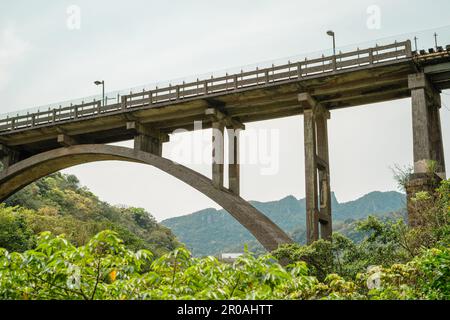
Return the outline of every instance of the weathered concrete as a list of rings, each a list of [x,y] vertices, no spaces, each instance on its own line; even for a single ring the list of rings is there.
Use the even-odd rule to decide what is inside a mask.
[[[440,117],[440,111],[441,105],[440,92],[434,88],[427,78],[425,74],[421,73],[417,74],[413,74],[409,76],[409,87],[411,91],[412,107],[412,111],[414,154],[414,173],[427,173],[429,160],[436,161],[436,172],[440,177],[444,179],[446,175],[444,153]]]
[[[419,207],[417,203],[413,200],[418,192],[427,192],[431,197],[435,197],[435,191],[439,186],[442,180],[440,176],[434,174],[426,173],[413,173],[406,185],[407,203],[408,221],[409,225],[414,227],[423,225],[427,222],[424,219],[428,218],[423,216],[423,208]]]
[[[59,134],[57,138],[57,142],[62,146],[64,146],[66,147],[78,144],[78,142],[72,137],[65,134]]]
[[[174,162],[152,154],[127,148],[107,145],[78,145],[65,148],[60,148],[33,156],[11,166],[6,170],[0,173],[0,201],[4,201],[8,197],[30,183],[51,173],[73,166],[85,163],[112,160],[125,161],[151,165],[175,177],[203,193],[221,206],[254,235],[257,240],[269,251],[276,249],[279,245],[292,242],[290,238],[273,222],[243,199],[224,188],[216,188],[210,179],[192,170]]]
[[[316,117],[317,147],[317,156],[316,160],[318,163],[317,167],[319,172],[319,199],[320,209],[319,213],[320,231],[321,237],[327,240],[331,240],[332,234],[332,223],[331,200],[330,177],[329,159],[328,140],[328,133],[327,122],[330,117],[330,113],[323,108],[318,110]]]
[[[416,204],[413,200],[417,192],[423,191],[428,192],[433,195],[435,189],[439,186],[439,181],[446,178],[446,173],[440,115],[441,102],[440,91],[432,84],[424,73],[418,73],[409,75],[408,84],[411,91],[412,109],[413,142],[414,160],[414,172],[411,176],[406,188],[407,194],[407,204],[409,225],[417,226],[423,223],[423,219],[421,216],[421,208],[417,209]],[[435,168],[429,167],[432,162],[436,164]]]
[[[4,170],[5,170],[10,166],[19,161],[20,154],[16,151],[13,149],[9,148],[4,145],[0,144],[0,161]]]
[[[216,188],[222,188],[224,184],[224,131],[225,125],[223,121],[219,120],[212,123],[212,179],[213,183]]]
[[[232,127],[227,129],[228,137],[228,151],[229,161],[228,165],[229,179],[229,190],[235,194],[240,196],[240,147],[239,143],[240,137],[240,129]]]
[[[127,122],[127,129],[134,133],[134,149],[137,150],[154,154],[162,157],[163,142],[167,142],[169,139],[167,135],[163,134],[158,130],[153,129],[145,126],[135,121]]]
[[[306,208],[307,243],[311,243],[318,240],[320,236],[325,239],[331,239],[332,233],[331,198],[330,183],[328,145],[327,122],[330,116],[328,111],[319,103],[307,93],[298,94],[298,100],[303,108],[304,118],[304,128],[305,174]]]

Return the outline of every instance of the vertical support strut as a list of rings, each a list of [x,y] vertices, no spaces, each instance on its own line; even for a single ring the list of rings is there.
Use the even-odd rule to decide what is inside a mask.
[[[229,190],[236,195],[240,195],[240,170],[239,147],[239,142],[240,130],[245,130],[245,126],[239,121],[225,114],[217,108],[212,107],[205,110],[205,115],[211,120],[212,134],[212,159],[212,180],[215,187],[220,188],[224,187],[224,150],[225,146],[224,139],[225,128],[226,128],[228,137],[228,166]]]
[[[228,148],[229,162],[228,166],[229,170],[229,190],[236,195],[240,195],[240,148],[239,142],[240,136],[240,129],[233,127],[227,127],[228,139]]]
[[[218,120],[212,123],[212,179],[213,183],[216,188],[222,188],[224,184],[224,131],[225,125],[223,121]]]
[[[309,244],[321,238],[330,239],[332,234],[331,198],[328,145],[327,121],[330,117],[329,112],[306,92],[298,95],[298,99],[304,110],[304,116],[305,180],[306,202],[307,244]]]
[[[319,177],[320,213],[319,217],[321,237],[327,240],[331,240],[332,234],[331,200],[330,179],[329,157],[328,142],[328,133],[327,122],[330,117],[329,111],[323,109],[316,116],[317,144],[317,154],[319,162],[318,168],[319,172]]]

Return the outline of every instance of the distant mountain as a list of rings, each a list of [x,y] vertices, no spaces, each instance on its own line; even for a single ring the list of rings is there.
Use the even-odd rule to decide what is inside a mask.
[[[171,229],[178,239],[185,244],[196,256],[213,255],[227,251],[242,250],[243,245],[247,243],[251,248],[260,249],[256,239],[230,215],[224,210],[218,210],[210,208],[184,216],[163,220],[162,224]],[[332,197],[333,220],[338,228],[342,228],[344,221],[348,220],[352,221],[366,218],[370,215],[381,215],[399,211],[405,208],[405,195],[397,192],[372,192],[354,201],[339,204],[333,192]],[[278,201],[264,202],[251,201],[252,205],[261,211],[299,242],[303,242],[305,226],[305,199],[298,200],[293,196],[289,196]]]

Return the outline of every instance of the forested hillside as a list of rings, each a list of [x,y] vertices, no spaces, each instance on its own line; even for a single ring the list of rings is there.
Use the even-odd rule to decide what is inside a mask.
[[[182,241],[196,256],[216,254],[223,252],[242,252],[245,243],[249,245],[252,250],[258,250],[262,248],[252,235],[224,210],[206,209],[189,215],[163,220],[162,224],[170,228],[181,242]],[[353,223],[358,220],[366,218],[370,215],[381,217],[400,212],[400,216],[405,207],[405,196],[397,192],[372,192],[354,201],[340,204],[332,193],[332,202],[334,229],[343,233],[356,240],[360,237],[360,233],[354,232]],[[299,243],[305,243],[305,199],[299,200],[292,196],[277,201],[267,202],[251,201],[252,204],[292,236]]]
[[[7,200],[4,205],[0,205],[0,247],[11,250],[22,251],[32,248],[35,243],[37,234],[44,231],[49,231],[56,235],[63,234],[75,245],[84,245],[89,239],[102,230],[114,230],[130,249],[148,249],[159,255],[175,249],[179,245],[171,231],[167,228],[159,225],[151,214],[140,208],[113,206],[100,200],[86,188],[80,186],[78,179],[74,176],[57,173],[41,179],[25,188]]]

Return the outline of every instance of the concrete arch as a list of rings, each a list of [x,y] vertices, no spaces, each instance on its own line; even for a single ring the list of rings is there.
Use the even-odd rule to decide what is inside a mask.
[[[201,192],[221,206],[254,235],[257,240],[269,251],[276,249],[279,245],[292,242],[288,235],[268,218],[242,198],[233,194],[224,188],[218,189],[214,187],[211,180],[201,174],[170,160],[148,153],[128,148],[108,145],[78,145],[69,147],[61,148],[38,154],[13,165],[6,170],[0,173],[0,201],[3,201],[16,192],[27,185],[47,175],[69,167],[85,163],[113,160],[132,162],[151,165],[177,178]]]

